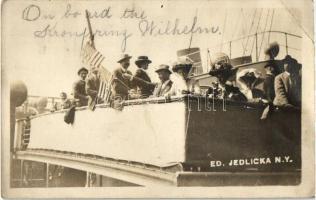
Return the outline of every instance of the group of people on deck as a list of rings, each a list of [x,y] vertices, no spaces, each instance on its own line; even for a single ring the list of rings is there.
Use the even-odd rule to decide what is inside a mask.
[[[246,69],[239,72],[241,73],[237,73],[237,81],[241,87],[241,91],[245,96],[248,101],[252,102],[256,102],[261,101],[267,103],[272,103],[277,106],[291,106],[300,107],[301,103],[301,80],[300,71],[301,65],[294,59],[288,55],[283,60],[283,66],[284,72],[280,73],[278,65],[274,62],[269,62],[264,66],[266,75],[263,77],[254,69]]]
[[[230,63],[229,57],[225,54],[220,56],[214,61],[209,74],[217,78],[217,81],[206,91],[206,96],[237,101],[273,104],[279,106],[289,106],[300,107],[301,101],[301,73],[300,75],[301,66],[295,59],[288,55],[283,59],[282,66],[278,63],[274,61],[273,55],[264,67],[265,71],[264,77],[257,69],[251,68],[242,69],[234,68]],[[141,99],[155,97],[163,97],[168,98],[175,96],[186,94],[192,94],[201,95],[201,90],[198,81],[189,77],[192,66],[192,63],[188,58],[184,57],[174,64],[171,69],[168,65],[162,64],[154,69],[157,74],[160,81],[154,84],[146,71],[152,62],[147,56],[139,56],[135,62],[137,69],[133,75],[129,70],[130,62],[132,57],[127,54],[123,54],[117,61],[120,66],[113,71],[112,92],[111,96],[115,99],[125,100],[130,99]],[[99,70],[93,67],[90,72],[85,68],[81,68],[78,72],[79,80],[74,83],[73,88],[73,94],[78,106],[86,106],[94,99],[98,98],[98,93],[100,86]],[[170,77],[172,73],[175,75],[171,81]],[[99,103],[103,103],[100,99]],[[284,72],[280,72],[284,69]]]
[[[113,71],[112,92],[112,96],[116,99],[124,100],[131,99],[142,99],[152,97],[163,97],[170,98],[171,96],[183,94],[200,94],[200,88],[197,82],[188,78],[193,64],[184,58],[173,65],[171,71],[169,66],[164,64],[159,65],[155,70],[160,81],[157,83],[152,82],[152,81],[146,70],[147,70],[149,65],[152,61],[146,56],[139,56],[135,62],[137,69],[134,75],[128,69],[130,65],[131,56],[127,54],[123,54],[117,62],[121,65]],[[78,76],[81,78],[73,84],[73,93],[74,97],[78,102],[78,106],[87,106],[91,101],[97,97],[100,85],[99,73],[97,68],[92,68],[88,77],[89,70],[83,67],[78,70]],[[172,73],[176,74],[174,81],[169,78]]]
[[[199,88],[197,84],[195,87],[197,90],[192,89],[193,85],[188,77],[192,67],[192,63],[188,62],[185,58],[174,64],[171,71],[169,65],[162,64],[156,67],[155,71],[158,75],[160,81],[154,84],[146,71],[149,65],[152,61],[146,56],[139,56],[135,63],[138,68],[134,75],[128,70],[130,63],[131,56],[124,54],[119,60],[118,62],[121,66],[114,71],[114,81],[112,86],[113,92],[113,97],[118,97],[124,100],[131,98],[168,97],[181,94],[189,94],[187,93],[195,94],[199,93]],[[172,74],[172,70],[175,73],[176,77],[174,81],[170,80],[170,75]]]
[[[258,69],[252,68],[234,68],[230,65],[228,55],[221,55],[209,74],[216,77],[218,81],[207,91],[207,94],[219,98],[230,99],[236,101],[252,102],[257,103],[273,104],[277,106],[294,107],[300,108],[301,104],[301,64],[298,63],[297,60],[288,55],[279,63],[274,60],[274,56],[270,56],[270,58],[264,66],[265,74],[263,77]],[[267,51],[268,55],[274,49],[268,49]],[[233,81],[230,79],[236,77]]]

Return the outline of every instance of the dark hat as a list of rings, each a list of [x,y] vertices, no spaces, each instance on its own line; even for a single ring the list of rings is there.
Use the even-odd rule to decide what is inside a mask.
[[[286,64],[297,64],[298,63],[296,59],[292,58],[290,55],[286,55],[284,59],[283,58],[283,63]]]
[[[232,69],[232,65],[231,65],[227,63],[223,63],[219,68],[210,70],[209,73],[212,76],[230,76],[234,70]]]
[[[186,60],[180,60],[182,61],[175,62],[172,67],[172,71],[175,72],[176,72],[180,69],[183,69],[187,71],[190,71],[192,67],[193,63],[190,62]]]
[[[162,70],[168,71],[171,75],[172,72],[170,70],[168,65],[162,64],[157,67],[156,68],[155,72],[164,71]]]
[[[272,59],[276,57],[278,55],[279,51],[279,44],[276,42],[274,42],[270,44],[269,45],[267,49],[265,49],[265,54],[270,56],[271,58]]]
[[[119,63],[123,61],[124,60],[133,58],[131,57],[133,56],[129,56],[128,54],[122,54],[117,62]]]
[[[245,82],[247,82],[251,81],[251,82],[256,79],[255,73],[253,72],[248,72],[246,73],[242,76],[239,78]]]
[[[81,72],[84,71],[87,73],[88,73],[88,69],[87,69],[84,67],[83,67],[79,69],[77,73],[79,76]]]
[[[236,75],[236,79],[242,81],[244,83],[252,83],[257,79],[259,78],[261,74],[260,73],[257,69],[253,68],[248,68],[246,69],[242,69],[238,71]]]
[[[136,65],[139,65],[140,63],[147,62],[148,64],[152,62],[153,61],[149,60],[147,56],[139,56],[135,62]]]

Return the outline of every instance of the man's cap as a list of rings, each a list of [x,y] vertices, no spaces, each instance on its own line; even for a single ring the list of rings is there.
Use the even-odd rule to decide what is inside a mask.
[[[157,67],[156,68],[155,72],[159,73],[157,72],[162,71],[164,70],[170,73],[171,75],[172,72],[170,70],[168,65],[162,64]]]
[[[293,69],[300,70],[302,68],[302,64],[298,63],[298,61],[290,56],[291,55],[286,55],[284,59],[282,60],[284,64],[293,65],[291,66],[295,68]]]
[[[296,59],[292,58],[290,55],[286,55],[284,59],[283,60],[284,64],[297,64],[298,63]]]
[[[79,69],[77,73],[79,76],[81,72],[84,71],[87,73],[88,73],[88,69],[87,69],[84,67],[83,67]]]
[[[122,54],[117,62],[120,63],[125,60],[130,59],[133,57],[127,54]]]
[[[153,62],[146,56],[139,56],[135,62],[136,65],[139,65],[141,63],[147,62],[148,64]]]

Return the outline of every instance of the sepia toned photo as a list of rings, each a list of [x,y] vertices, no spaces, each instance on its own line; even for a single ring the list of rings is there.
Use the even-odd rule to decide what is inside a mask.
[[[6,198],[67,197],[176,197],[180,198],[199,197],[314,197],[314,93],[314,3],[309,0],[225,1],[151,0],[95,0],[91,1],[83,0],[9,0],[2,2],[1,44],[2,126],[1,173],[2,196]]]

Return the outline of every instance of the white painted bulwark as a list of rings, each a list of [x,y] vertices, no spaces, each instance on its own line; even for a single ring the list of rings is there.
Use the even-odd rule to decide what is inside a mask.
[[[125,106],[121,112],[112,108],[97,108],[93,111],[87,109],[75,111],[75,121],[73,125],[69,125],[64,122],[64,117],[65,113],[55,113],[41,116],[31,120],[31,136],[28,148],[38,148],[73,152],[78,153],[98,155],[104,157],[139,162],[163,167],[184,161],[185,157],[185,106],[184,102],[174,102],[170,103],[133,105]]]

